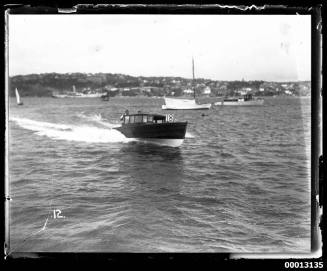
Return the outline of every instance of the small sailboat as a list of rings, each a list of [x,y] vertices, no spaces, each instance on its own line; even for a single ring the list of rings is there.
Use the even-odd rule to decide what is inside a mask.
[[[194,60],[192,57],[192,72],[193,78],[192,83],[193,81],[193,92],[194,98],[192,99],[186,99],[170,98],[164,97],[165,103],[162,107],[163,110],[197,110],[210,109],[211,105],[212,104],[198,104],[196,101],[195,97],[194,78],[195,78],[194,73]]]
[[[15,92],[16,97],[17,105],[23,105],[23,102],[21,101],[19,93],[17,88],[16,87]]]

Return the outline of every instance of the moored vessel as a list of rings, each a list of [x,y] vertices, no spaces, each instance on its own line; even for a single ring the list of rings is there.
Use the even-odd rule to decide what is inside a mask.
[[[76,89],[74,85],[73,86],[73,91],[66,91],[60,94],[58,93],[52,93],[52,97],[55,98],[98,98],[102,96],[103,94],[101,93],[89,91],[87,93],[81,92],[76,91]]]
[[[194,60],[192,57],[192,75],[193,95],[194,95],[193,99],[188,99],[170,98],[164,97],[165,104],[161,106],[163,110],[200,110],[209,109],[211,108],[211,104],[198,104],[196,101],[195,97],[194,78],[195,80],[194,71]]]
[[[263,105],[264,103],[264,99],[260,98],[255,98],[251,95],[253,94],[247,94],[242,97],[236,98],[224,98],[222,101],[213,103],[216,105],[235,106],[254,106]]]
[[[210,109],[211,105],[212,104],[197,104],[195,100],[196,99],[186,99],[170,98],[164,97],[165,103],[162,107],[163,110],[199,110]]]
[[[64,94],[59,94],[53,93],[52,96],[54,98],[99,98],[103,95],[100,93],[87,93],[73,92],[67,92]]]

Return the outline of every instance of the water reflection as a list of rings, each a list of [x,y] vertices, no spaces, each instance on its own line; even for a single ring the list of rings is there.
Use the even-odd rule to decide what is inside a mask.
[[[180,148],[175,148],[166,146],[162,146],[158,145],[145,143],[141,142],[132,142],[128,144],[121,148],[121,152],[134,156],[135,154],[143,156],[151,155],[167,159],[181,160],[182,158]]]
[[[141,185],[144,189],[155,190],[166,189],[175,191],[178,190],[179,183],[183,179],[184,171],[184,166],[183,157],[179,148],[175,148],[135,142],[127,145],[122,148],[121,151],[120,167],[124,167],[125,173],[126,170],[135,183]]]
[[[178,208],[178,204],[180,196],[180,190],[182,189],[184,176],[184,165],[183,156],[180,149],[136,142],[138,143],[127,144],[121,149],[119,165],[121,171],[124,170],[125,175],[129,175],[125,183],[131,191],[129,194],[128,205],[130,213],[129,220],[129,227],[133,227],[133,236],[140,241],[156,238],[157,242],[162,242],[159,240],[164,239],[171,234],[170,232],[173,228],[173,223],[175,217],[180,215]]]

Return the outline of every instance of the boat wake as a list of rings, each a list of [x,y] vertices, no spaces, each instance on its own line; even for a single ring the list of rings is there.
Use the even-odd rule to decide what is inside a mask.
[[[79,118],[87,120],[87,123],[78,124],[74,125],[53,123],[33,120],[25,118],[15,117],[9,118],[19,126],[25,129],[35,132],[36,135],[43,136],[56,140],[60,140],[81,142],[90,143],[123,143],[143,141],[135,138],[127,138],[120,132],[114,128],[120,125],[107,122],[106,119],[102,118],[101,114],[86,115],[82,113],[77,115]],[[191,133],[187,132],[184,138],[195,138]],[[105,128],[93,126],[92,123],[99,124]]]
[[[111,129],[120,126],[120,124],[114,124],[107,122],[107,120],[100,115],[102,114],[98,114],[86,115],[83,113],[78,114],[78,118],[79,117],[86,120],[97,123],[101,125]]]
[[[115,125],[108,124],[111,128],[99,128],[94,126],[88,125],[71,125],[52,123],[32,120],[25,118],[14,117],[9,120],[13,121],[21,127],[35,132],[36,135],[42,136],[46,136],[52,139],[59,140],[73,141],[91,143],[115,143],[117,142],[126,143],[134,140],[132,140],[127,138],[121,133],[115,129],[110,129]]]
[[[185,137],[186,138],[195,138],[195,136],[189,132],[186,132]]]

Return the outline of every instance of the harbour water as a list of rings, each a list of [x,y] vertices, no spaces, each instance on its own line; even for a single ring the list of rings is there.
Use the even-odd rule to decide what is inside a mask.
[[[9,188],[12,199],[10,203],[10,247],[13,252],[195,252],[295,253],[310,252],[310,135],[311,102],[310,98],[281,97],[265,99],[265,105],[256,107],[235,107],[218,106],[206,111],[161,111],[162,99],[146,98],[113,98],[107,102],[96,99],[75,99],[23,98],[24,106],[17,106],[14,99],[10,100],[9,113]],[[188,121],[186,139],[180,148],[163,147],[131,141],[112,128],[119,125],[119,117],[127,108],[132,113],[138,110],[154,113],[173,113],[177,120]]]

